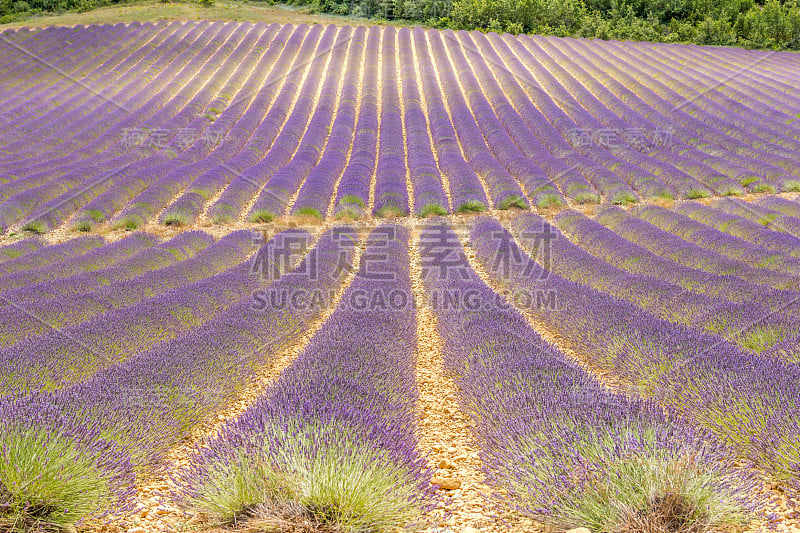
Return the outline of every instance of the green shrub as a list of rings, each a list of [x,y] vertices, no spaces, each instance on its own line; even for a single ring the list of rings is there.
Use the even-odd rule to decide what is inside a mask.
[[[35,530],[40,525],[48,524],[61,527],[71,524],[111,506],[113,500],[109,481],[97,467],[94,460],[82,453],[82,448],[66,439],[32,429],[21,430],[5,427],[0,435],[0,529],[2,529],[2,518],[24,529]]]
[[[266,223],[270,222],[275,219],[275,214],[267,210],[260,209],[251,214],[249,218],[250,222],[259,222]]]
[[[377,449],[361,449],[345,442],[324,449],[322,453],[308,453],[308,442],[287,443],[286,449],[282,450],[281,470],[271,465],[265,457],[272,455],[269,451],[262,454],[256,450],[240,453],[231,461],[211,465],[189,505],[210,514],[225,523],[232,523],[246,516],[257,516],[262,512],[313,518],[315,522],[333,527],[336,531],[365,532],[393,532],[397,526],[411,522],[418,514],[419,487],[411,475],[388,458],[387,454]]]
[[[470,200],[463,203],[457,208],[457,212],[461,213],[474,212],[482,212],[486,210],[486,205],[482,202],[474,200]]]
[[[38,234],[42,234],[46,233],[49,229],[48,225],[44,222],[40,220],[33,220],[28,222],[23,226],[23,230],[28,231],[32,233]]]
[[[169,226],[176,226],[180,227],[188,224],[188,217],[184,214],[179,212],[175,212],[166,214],[163,219],[163,224]]]
[[[307,216],[315,218],[322,220],[324,217],[320,211],[312,207],[302,207],[297,210],[295,214],[302,216]]]
[[[518,195],[510,195],[503,199],[498,207],[499,209],[504,210],[512,208],[524,209],[528,209],[528,204],[526,200],[522,197]]]
[[[423,206],[418,212],[418,217],[423,218],[430,216],[447,216],[447,210],[440,205],[431,203]]]

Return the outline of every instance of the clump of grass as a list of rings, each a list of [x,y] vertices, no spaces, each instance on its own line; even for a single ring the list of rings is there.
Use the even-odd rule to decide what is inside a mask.
[[[272,465],[264,458],[273,453],[250,450],[246,453],[240,451],[233,460],[222,464],[216,463],[207,472],[199,488],[189,502],[193,507],[207,513],[223,523],[231,524],[251,518],[256,521],[273,518],[308,519],[321,526],[340,531],[355,532],[384,532],[411,521],[420,513],[417,505],[419,485],[412,475],[400,468],[382,451],[353,448],[351,443],[341,443],[310,454],[306,443],[296,443],[282,450],[282,465]]]
[[[723,531],[716,527],[711,527],[703,511],[681,494],[668,493],[663,495],[656,495],[649,497],[644,508],[623,508],[620,521],[616,526],[613,533],[693,533],[718,532]],[[732,523],[728,528],[731,532],[735,531]]]
[[[525,199],[518,195],[510,195],[503,199],[498,207],[501,210],[506,210],[511,208],[526,209],[529,207]]]
[[[340,205],[356,205],[360,207],[365,207],[365,203],[363,199],[358,196],[354,195],[344,195],[340,200]]]
[[[89,220],[85,220],[77,223],[73,226],[74,231],[87,232],[91,232],[94,227],[93,222]]]
[[[584,487],[584,493],[579,496],[574,510],[568,511],[574,523],[588,524],[591,530],[637,533],[660,530],[654,528],[660,523],[671,523],[671,529],[664,530],[673,533],[696,533],[728,529],[742,521],[741,509],[733,500],[717,493],[713,476],[698,469],[692,462],[691,458],[664,458],[642,457],[634,455],[616,463],[596,482]],[[644,529],[629,529],[640,526]]]
[[[231,462],[216,462],[209,470],[202,486],[192,503],[197,508],[213,516],[224,523],[234,523],[240,519],[253,514],[258,507],[268,502],[276,506],[288,503],[298,498],[297,481],[272,469],[260,458],[239,452]]]
[[[98,222],[103,222],[106,218],[103,212],[96,209],[89,209],[86,213],[93,221]]]
[[[211,220],[213,224],[217,225],[221,225],[228,224],[233,222],[233,218],[229,215],[224,213],[217,213],[212,216]]]
[[[380,218],[396,218],[404,216],[406,214],[404,210],[397,206],[393,204],[387,204],[382,207],[375,212],[376,216]]]
[[[134,216],[126,216],[118,221],[113,225],[114,229],[118,229],[133,230],[138,229],[143,222],[140,217]]]
[[[691,199],[697,199],[710,197],[710,192],[706,190],[702,189],[693,188],[688,190],[686,194],[686,198]]]
[[[447,210],[441,206],[437,204],[430,203],[425,205],[418,211],[418,217],[425,218],[431,216],[447,216]]]
[[[744,194],[745,190],[733,185],[729,185],[731,186],[726,186],[722,188],[718,193],[722,196],[739,196]]]
[[[761,217],[758,220],[759,223],[765,226],[769,226],[778,216],[779,215],[772,213],[774,214],[768,214]]]
[[[36,219],[28,222],[23,226],[23,230],[28,231],[32,233],[40,235],[46,233],[49,229],[48,225],[44,221]]]
[[[536,201],[537,207],[541,208],[558,207],[563,205],[563,201],[559,195],[552,193],[547,193],[539,197]]]
[[[295,214],[299,216],[303,216],[315,218],[321,221],[324,217],[320,211],[312,207],[302,207],[296,210]]]
[[[415,479],[387,458],[381,458],[380,452],[366,450],[353,452],[331,447],[325,453],[317,455],[305,474],[301,503],[321,522],[341,527],[347,531],[388,531],[398,526],[412,521],[419,512],[412,503],[416,499],[418,487]]]
[[[268,223],[272,221],[276,218],[276,215],[270,211],[263,209],[258,209],[251,214],[249,218],[249,222],[260,223]]]
[[[595,451],[579,443],[575,452],[591,463],[592,470],[565,474],[572,477],[574,490],[567,495],[563,495],[551,507],[552,513],[542,518],[556,527],[566,529],[582,526],[594,531],[621,533],[696,533],[732,531],[744,521],[745,511],[734,493],[725,488],[726,480],[710,468],[704,468],[690,455],[676,456],[654,450],[643,450],[616,457],[611,456],[600,445]],[[658,529],[659,525],[669,524],[668,529]]]
[[[109,479],[98,469],[94,460],[83,453],[81,447],[67,439],[33,429],[24,430],[4,427],[0,439],[0,528],[3,520],[13,525],[9,531],[37,531],[47,527],[62,528],[111,506],[113,499]]]
[[[185,214],[178,212],[173,212],[165,215],[163,219],[163,224],[169,226],[174,226],[179,227],[187,225],[189,221],[187,216]]]
[[[675,197],[673,193],[669,191],[662,191],[657,194],[657,198],[658,198],[665,200],[674,200]]]
[[[785,338],[787,334],[785,328],[773,325],[769,325],[761,327],[753,328],[741,334],[738,344],[745,349],[756,353],[760,353],[772,347]]]
[[[756,193],[774,193],[775,191],[774,187],[766,183],[758,183],[750,187],[749,191]]]
[[[588,401],[582,394],[571,399],[567,393],[563,398],[547,398],[547,407],[529,406],[524,434],[500,438],[487,455],[486,464],[496,483],[502,484],[519,503],[520,510],[559,532],[583,526],[594,532],[617,533],[681,533],[720,532],[742,524],[754,504],[754,483],[752,479],[727,466],[728,448],[711,434],[692,428],[673,412],[667,416],[658,404],[623,401],[617,396],[599,396]],[[673,511],[682,515],[677,529],[625,529],[638,519],[654,526],[671,520]]]
[[[339,209],[334,216],[335,219],[340,220],[358,220],[362,217],[361,212],[351,207],[346,207],[346,206]]]
[[[747,186],[757,182],[761,179],[756,176],[749,176],[742,178],[739,183],[744,187],[748,187]]]
[[[782,190],[785,192],[800,192],[800,181],[794,180],[788,180],[782,183]]]
[[[600,201],[599,197],[596,193],[590,192],[582,192],[575,195],[574,198],[575,202],[579,204],[598,203]]]
[[[633,194],[629,192],[621,192],[613,195],[612,199],[612,203],[618,205],[629,205],[634,204],[638,202],[638,198]]]
[[[486,205],[482,202],[475,200],[468,200],[458,206],[457,211],[459,213],[474,213],[483,212],[487,210]]]

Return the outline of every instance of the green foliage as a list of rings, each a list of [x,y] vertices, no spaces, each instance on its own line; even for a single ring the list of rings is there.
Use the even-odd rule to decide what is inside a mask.
[[[235,459],[229,463],[218,463],[213,465],[195,499],[191,502],[193,506],[208,513],[226,523],[233,523],[241,516],[246,514],[259,505],[269,502],[274,505],[286,503],[298,497],[296,486],[297,482],[288,476],[276,472],[257,457],[249,457],[240,452]]]
[[[707,198],[711,194],[706,190],[693,188],[686,192],[686,198],[691,199]]]
[[[401,217],[406,215],[405,211],[399,207],[393,204],[388,204],[380,208],[375,214],[378,218],[394,218]]]
[[[262,509],[282,510],[284,514],[311,515],[317,523],[333,526],[336,530],[358,532],[363,531],[381,532],[392,531],[399,525],[412,520],[420,513],[416,503],[419,488],[411,475],[389,459],[385,453],[377,449],[363,448],[348,442],[327,448],[320,453],[308,453],[308,440],[287,443],[286,449],[281,452],[281,469],[275,468],[266,457],[273,454],[256,452],[240,453],[232,462],[213,465],[189,506],[205,511],[224,522],[231,523],[244,516],[257,514]]]
[[[144,225],[144,221],[138,216],[134,215],[130,215],[123,218],[118,221],[113,225],[114,229],[118,229],[133,230],[138,229],[142,225]]]
[[[737,343],[744,348],[753,352],[760,353],[770,348],[787,337],[788,333],[784,328],[779,326],[770,325],[766,326],[754,327],[747,331],[742,333]]]
[[[365,202],[359,196],[353,195],[344,195],[340,201],[340,205],[349,204],[356,205],[361,207],[365,207]]]
[[[74,227],[75,231],[86,232],[91,232],[94,226],[94,224],[90,221],[82,221],[77,223]]]
[[[629,192],[621,192],[613,195],[612,199],[612,203],[619,205],[629,205],[634,204],[638,202],[638,198],[634,195]]]
[[[356,220],[360,219],[362,215],[362,212],[356,209],[346,206],[341,209],[335,214],[335,218],[339,220],[348,220],[346,219]]]
[[[186,225],[188,221],[187,217],[183,213],[179,213],[170,213],[165,215],[163,220],[163,224],[169,226],[178,226],[178,227]]]
[[[42,234],[46,233],[49,229],[46,223],[40,220],[33,220],[26,223],[23,228],[26,231],[36,234]]]
[[[234,220],[229,214],[223,213],[218,213],[212,216],[212,223],[216,225],[221,225],[228,224],[234,222]]]
[[[4,432],[0,434],[0,529],[4,519],[20,527],[36,530],[37,526],[47,524],[59,526],[65,526],[100,511],[111,504],[112,499],[109,482],[97,468],[93,460],[85,455],[78,446],[68,440],[32,429],[20,430],[4,428]]]
[[[263,210],[258,210],[253,213],[249,218],[250,222],[259,222],[266,223],[270,222],[275,219],[275,214],[269,211],[261,209]]]
[[[510,195],[503,199],[498,207],[500,210],[504,210],[512,208],[527,209],[528,205],[526,200],[520,196],[516,195]]]
[[[575,195],[574,199],[578,204],[599,203],[600,199],[596,193],[590,192],[582,192]]]
[[[800,50],[800,0],[482,0],[285,0],[290,4],[310,6],[313,11],[352,16],[423,23],[433,27],[515,33],[521,33],[623,40],[638,40],[660,42],[682,42],[709,45],[728,45],[775,50]],[[86,11],[108,5],[123,3],[127,0],[0,0],[0,24],[23,19],[39,13]],[[202,7],[214,6],[214,0],[196,0]],[[212,121],[217,117],[212,113],[207,117]]]
[[[430,216],[447,216],[447,210],[441,206],[437,204],[429,203],[431,204],[426,204],[420,209],[418,213],[418,217],[423,218]]]
[[[320,211],[312,207],[303,207],[297,210],[296,214],[302,216],[307,216],[315,218],[320,219],[320,220],[324,218]]]
[[[546,194],[537,199],[536,202],[537,207],[541,208],[556,207],[563,205],[563,201],[559,195],[552,193],[554,194]]]
[[[712,45],[732,45],[753,48],[782,49],[800,49],[800,8],[796,0],[480,0],[289,0],[293,4],[311,4],[317,11],[345,15],[423,22],[433,27],[515,33],[527,33],[607,39],[665,42],[683,42]]]
[[[475,200],[470,200],[463,203],[457,208],[457,212],[461,213],[474,212],[482,212],[486,210],[486,205],[482,202]]]

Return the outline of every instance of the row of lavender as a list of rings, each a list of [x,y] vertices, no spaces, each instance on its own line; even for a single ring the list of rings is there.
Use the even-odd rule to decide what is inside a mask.
[[[45,231],[66,223],[83,231],[104,222],[134,229],[154,219],[167,224],[188,224],[203,218],[220,223],[242,220],[265,220],[284,215],[438,214],[459,211],[606,200],[625,204],[643,198],[733,195],[748,191],[789,190],[797,188],[798,98],[789,88],[798,66],[785,60],[773,85],[760,70],[741,74],[739,52],[717,50],[719,61],[694,48],[678,70],[679,57],[671,47],[416,29],[289,26],[203,22],[181,24],[138,24],[7,32],[2,67],[7,105],[0,117],[0,227]],[[69,83],[25,59],[26,52],[50,59],[58,72],[86,80],[81,85]],[[738,76],[722,88],[710,83],[733,72]],[[57,46],[69,34],[71,47]]]
[[[228,522],[254,515],[259,518],[279,518],[288,523],[310,519],[348,531],[389,531],[419,519],[419,514],[428,504],[430,492],[426,462],[418,452],[414,433],[417,392],[415,379],[416,333],[416,314],[409,298],[401,305],[388,305],[392,294],[411,295],[407,230],[388,225],[373,231],[367,241],[358,270],[337,308],[296,359],[249,409],[206,441],[198,444],[190,466],[178,475],[184,499],[189,506]],[[352,308],[351,303],[360,300],[374,303],[362,309]]]
[[[558,215],[554,222],[564,234],[534,215],[521,216],[504,228],[487,218],[473,226],[472,242],[480,260],[497,281],[515,293],[527,294],[525,310],[587,359],[593,367],[620,380],[618,384],[655,399],[717,434],[774,476],[793,485],[798,483],[797,421],[800,398],[797,388],[798,265],[795,258],[800,236],[793,235],[793,215],[800,204],[774,196],[754,204],[722,199],[713,207],[689,201],[669,210],[652,206],[628,212],[615,208],[605,209],[593,220],[571,210]],[[549,306],[529,297],[531,292],[557,295]]]
[[[716,531],[740,524],[757,504],[752,495],[752,482],[747,474],[729,466],[733,451],[719,438],[657,402],[612,390],[538,335],[514,304],[521,292],[496,294],[470,266],[456,233],[446,227],[431,227],[423,232],[422,242],[433,243],[447,258],[421,264],[429,300],[436,313],[438,333],[444,338],[445,366],[459,384],[459,404],[475,421],[474,433],[480,443],[487,478],[495,487],[507,490],[510,505],[560,529],[587,527],[594,531],[644,531],[664,527],[708,527]],[[489,247],[493,258],[516,253],[512,240],[502,238],[500,225],[488,221],[477,225],[471,241],[485,267],[493,264],[486,254]],[[542,285],[526,284],[523,290],[545,289]],[[447,298],[461,303],[454,306],[440,305]]]
[[[522,511],[565,527],[588,525],[599,530],[658,516],[664,506],[701,509],[695,521],[738,521],[749,511],[750,479],[719,460],[740,454],[782,481],[797,482],[797,366],[784,362],[787,344],[779,351],[757,339],[794,332],[792,296],[796,287],[791,242],[763,225],[763,216],[790,224],[797,203],[774,197],[754,206],[749,218],[725,213],[747,207],[741,202],[720,202],[720,210],[693,203],[679,204],[675,211],[641,209],[701,239],[710,238],[731,257],[714,253],[616,208],[602,212],[596,222],[569,211],[555,221],[573,243],[538,217],[526,215],[509,224],[514,236],[492,219],[479,219],[470,238],[480,264],[517,295],[554,292],[557,306],[521,306],[545,328],[556,333],[628,393],[652,397],[647,402],[609,391],[542,339],[472,272],[455,235],[444,227],[423,230],[422,242],[455,243],[457,260],[437,254],[421,270],[445,345],[446,366],[461,386],[460,404],[474,417],[490,480],[508,490]],[[321,236],[317,248],[279,279],[252,276],[252,235],[236,231],[216,242],[200,232],[186,232],[165,243],[138,233],[107,246],[99,238],[81,238],[50,247],[33,238],[0,248],[0,276],[9,322],[0,405],[3,415],[2,480],[13,512],[27,517],[44,511],[39,498],[69,498],[69,508],[48,509],[50,519],[69,522],[84,515],[125,512],[138,476],[153,475],[168,448],[210,415],[225,407],[284,344],[306,331],[322,313],[321,301],[338,291],[352,265],[356,234],[342,227]],[[392,527],[424,509],[428,485],[413,435],[415,314],[410,304],[386,308],[387,294],[410,295],[406,233],[390,226],[372,233],[354,283],[344,293],[344,302],[382,300],[383,307],[338,308],[300,357],[254,407],[201,448],[183,479],[187,504],[228,519],[243,512],[279,512],[368,528]],[[550,257],[529,256],[519,247],[530,236],[556,235]],[[292,231],[277,236],[254,255],[289,242],[312,242],[306,232]],[[435,305],[460,294],[493,306],[445,308]],[[27,333],[33,307],[59,330]],[[17,477],[23,466],[44,469],[34,484]],[[463,266],[456,277],[435,276],[439,268]],[[62,494],[47,493],[57,470]],[[39,461],[25,450],[43,450],[49,460]],[[779,252],[755,245],[762,242],[783,244]],[[760,336],[745,335],[753,317]],[[286,295],[302,295],[287,308]],[[267,304],[254,309],[252,294]]]
[[[281,348],[302,334],[319,318],[352,269],[358,234],[344,227],[322,235],[312,253],[307,250],[313,239],[303,231],[283,232],[262,245],[255,257],[276,249],[295,252],[294,260],[265,266],[254,273],[252,259],[213,276],[212,256],[236,258],[235,245],[252,250],[252,238],[247,231],[248,247],[239,242],[241,231],[210,245],[191,232],[162,244],[177,252],[183,237],[183,248],[199,263],[181,270],[161,269],[166,275],[137,285],[140,301],[98,317],[95,325],[76,332],[62,327],[59,337],[31,339],[43,349],[16,353],[14,344],[3,356],[17,358],[3,366],[5,386],[0,397],[3,466],[0,470],[3,506],[0,520],[41,520],[63,524],[96,516],[124,514],[131,506],[137,481],[157,473],[166,451],[212,414],[222,410],[262,368],[269,367]],[[268,289],[278,295],[292,295],[292,305],[254,306],[253,293]],[[11,270],[25,258],[33,259],[38,252],[34,251],[1,264]],[[170,280],[181,272],[203,281]],[[80,246],[63,247],[64,255],[80,253]],[[123,299],[134,295],[123,291],[115,294]],[[108,346],[97,345],[105,335]],[[75,351],[71,342],[86,350]]]

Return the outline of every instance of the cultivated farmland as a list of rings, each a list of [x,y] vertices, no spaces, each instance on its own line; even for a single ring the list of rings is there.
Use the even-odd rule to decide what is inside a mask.
[[[18,29],[0,36],[0,531],[313,531],[362,533],[392,531],[561,531],[679,533],[800,530],[800,122],[800,58],[788,53],[369,26],[291,25],[203,21]]]

